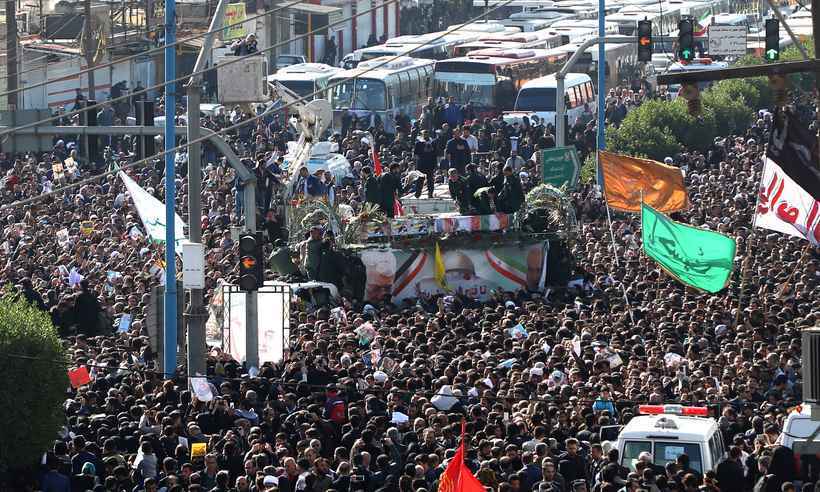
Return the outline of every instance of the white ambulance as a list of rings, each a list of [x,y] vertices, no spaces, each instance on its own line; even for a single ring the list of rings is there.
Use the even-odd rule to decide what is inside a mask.
[[[656,466],[663,467],[668,463],[675,462],[680,455],[687,454],[690,468],[702,474],[710,470],[714,470],[725,455],[725,446],[717,422],[708,416],[708,409],[704,407],[693,407],[677,405],[640,405],[638,416],[634,417],[623,427],[618,436],[617,445],[622,466],[626,467],[633,471],[640,455],[644,452],[650,453]]]

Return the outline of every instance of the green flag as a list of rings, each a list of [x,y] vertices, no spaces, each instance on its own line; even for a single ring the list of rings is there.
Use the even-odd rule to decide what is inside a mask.
[[[725,287],[732,271],[736,247],[735,240],[722,234],[675,222],[646,204],[642,204],[642,238],[644,253],[658,263],[671,275],[686,285],[712,293],[718,292]]]

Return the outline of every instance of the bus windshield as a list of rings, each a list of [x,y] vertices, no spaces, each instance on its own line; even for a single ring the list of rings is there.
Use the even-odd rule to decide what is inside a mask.
[[[494,97],[494,85],[477,84],[468,82],[458,82],[435,80],[434,93],[442,96],[453,97],[456,102],[460,104],[465,104],[469,102],[478,107],[491,107],[495,106]]]
[[[283,85],[298,95],[304,97],[311,96],[315,90],[313,81],[307,80],[289,80],[287,81],[278,81]]]
[[[367,79],[349,79],[333,87],[333,104],[335,109],[350,108],[348,109],[375,111],[384,111],[386,108],[386,89],[383,81]],[[331,80],[329,85],[332,85],[338,81]]]
[[[555,111],[556,107],[556,89],[549,87],[544,87],[540,88],[527,88],[520,91],[515,104],[515,111],[542,112],[548,112]]]

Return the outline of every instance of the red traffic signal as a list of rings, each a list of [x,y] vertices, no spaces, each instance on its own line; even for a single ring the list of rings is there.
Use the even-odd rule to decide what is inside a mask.
[[[648,20],[638,21],[637,29],[638,41],[638,62],[650,62],[652,58],[652,23]]]
[[[263,283],[263,273],[262,244],[261,237],[251,234],[243,234],[239,239],[239,259],[238,263],[239,277],[238,285],[241,290],[246,291],[256,291]]]

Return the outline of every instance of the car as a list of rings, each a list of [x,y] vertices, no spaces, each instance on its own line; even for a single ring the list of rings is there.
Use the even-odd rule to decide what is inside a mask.
[[[725,447],[719,427],[714,419],[708,417],[708,410],[704,407],[690,407],[678,405],[639,405],[639,415],[633,418],[621,429],[617,439],[617,447],[622,465],[635,472],[635,465],[643,452],[652,458],[652,464],[660,469],[670,462],[674,462],[680,454],[688,455],[691,468],[702,474],[710,470],[714,470],[725,455]]]
[[[308,62],[307,61],[304,55],[284,54],[279,54],[277,58],[276,68],[279,69],[293,65],[299,64]]]
[[[816,405],[805,402],[790,410],[784,422],[782,431],[776,443],[792,450],[796,461],[795,466],[801,480],[806,481],[815,481],[820,479],[820,471],[818,467],[820,463],[820,457],[814,437],[820,435],[820,419],[816,418],[818,411]],[[815,414],[815,418],[812,418],[812,410]]]

